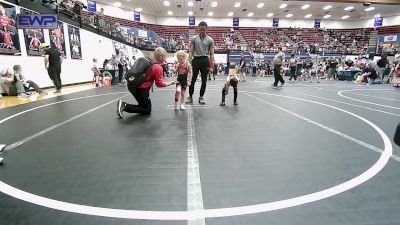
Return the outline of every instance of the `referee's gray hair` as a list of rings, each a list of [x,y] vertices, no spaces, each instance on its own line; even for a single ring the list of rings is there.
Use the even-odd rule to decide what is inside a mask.
[[[165,49],[161,47],[157,47],[154,51],[154,56],[160,55],[161,56],[166,56],[167,54],[166,50]]]

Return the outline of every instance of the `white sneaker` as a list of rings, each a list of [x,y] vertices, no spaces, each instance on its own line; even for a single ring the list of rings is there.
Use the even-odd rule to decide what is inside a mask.
[[[185,104],[184,106],[183,103],[180,107],[181,110],[186,110]]]
[[[24,93],[19,93],[21,94],[18,94],[17,98],[29,98],[29,95],[28,95]]]
[[[0,152],[4,150],[6,146],[5,144],[0,144]]]
[[[123,112],[125,109],[125,104],[126,103],[122,102],[122,100],[118,100],[117,104],[117,108],[116,112],[119,118],[122,119],[123,117]]]
[[[4,159],[0,157],[0,165]]]
[[[179,110],[180,109],[180,105],[176,103],[174,105],[175,110]]]

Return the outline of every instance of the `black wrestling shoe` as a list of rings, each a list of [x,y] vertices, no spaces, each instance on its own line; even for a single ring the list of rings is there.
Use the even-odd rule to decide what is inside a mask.
[[[204,105],[205,103],[205,101],[203,97],[199,97],[199,104]]]
[[[193,101],[192,96],[188,96],[186,102],[186,104],[193,104]]]

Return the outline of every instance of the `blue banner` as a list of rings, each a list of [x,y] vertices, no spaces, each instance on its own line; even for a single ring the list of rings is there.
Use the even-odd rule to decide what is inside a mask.
[[[134,21],[136,21],[140,22],[140,12],[138,12],[134,11]]]
[[[24,29],[22,28],[29,29],[53,29],[58,28],[58,19],[57,14],[18,14],[17,17],[17,29]]]
[[[233,18],[233,26],[237,26],[235,27],[239,26],[239,18]]]
[[[279,18],[273,18],[273,27],[278,27],[279,25]]]
[[[374,26],[377,27],[381,27],[383,23],[383,18],[381,17],[379,18],[375,18]]]
[[[320,28],[321,20],[317,19],[316,19],[314,24],[314,28]]]
[[[88,0],[87,3],[88,11],[94,12],[98,11],[96,9],[96,2]]]
[[[195,26],[195,17],[189,17],[189,26]]]

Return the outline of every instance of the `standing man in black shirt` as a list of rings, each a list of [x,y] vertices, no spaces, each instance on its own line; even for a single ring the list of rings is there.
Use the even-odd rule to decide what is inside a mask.
[[[328,78],[328,79],[332,79],[336,80],[337,78],[337,67],[339,63],[338,62],[335,58],[332,58],[329,63]]]
[[[62,58],[60,53],[56,50],[46,43],[42,43],[40,46],[45,52],[44,64],[50,78],[53,82],[57,90],[53,93],[61,93],[61,89],[62,87],[60,73],[61,75],[61,68]]]

